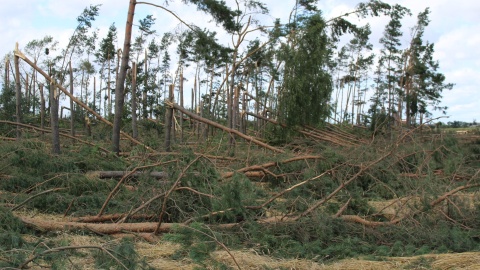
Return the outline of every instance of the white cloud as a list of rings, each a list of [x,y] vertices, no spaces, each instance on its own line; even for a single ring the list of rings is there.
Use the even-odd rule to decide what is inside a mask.
[[[440,62],[441,71],[447,76],[447,81],[457,83],[453,90],[444,93],[443,104],[450,107],[449,113],[453,120],[471,121],[473,118],[480,119],[480,92],[477,88],[477,81],[480,76],[480,51],[477,46],[480,42],[480,18],[478,14],[480,7],[480,1],[466,0],[449,1],[445,0],[426,1],[410,0],[383,0],[391,4],[398,3],[412,9],[413,17],[402,20],[405,34],[402,40],[406,45],[410,39],[409,28],[415,24],[417,14],[428,6],[431,8],[430,22],[424,37],[435,44],[435,56]],[[100,4],[100,14],[93,26],[100,29],[99,39],[104,38],[111,23],[115,22],[118,33],[118,47],[122,46],[128,4],[127,0],[17,0],[4,2],[0,11],[2,21],[0,51],[1,56],[13,50],[17,40],[23,48],[29,40],[42,38],[46,35],[51,35],[65,46],[77,23],[76,19],[86,6]],[[173,30],[178,24],[177,19],[163,10],[145,5],[137,5],[135,23],[149,13],[157,19],[155,27],[160,37],[164,32]],[[211,18],[196,10],[195,6],[183,4],[183,0],[171,1],[167,7],[177,13],[188,22],[214,29]],[[318,5],[327,19],[353,10],[360,0],[321,0]],[[296,0],[263,0],[271,11],[270,16],[263,16],[263,21],[268,24],[278,17],[286,22]],[[377,46],[388,18],[368,18],[359,22],[362,24],[369,22],[372,28],[372,43]],[[219,30],[218,39],[231,43],[231,36]],[[359,23],[354,15],[351,22]],[[151,1],[162,5],[164,1]],[[256,34],[252,34],[248,39],[253,39]],[[228,0],[227,3],[236,3],[232,0]]]

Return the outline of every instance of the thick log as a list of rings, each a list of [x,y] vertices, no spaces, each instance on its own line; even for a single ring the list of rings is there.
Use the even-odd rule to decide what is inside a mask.
[[[107,215],[98,216],[94,216],[76,217],[71,219],[70,221],[75,222],[93,223],[108,222],[114,222],[128,215],[124,214],[109,214]],[[147,220],[153,219],[157,216],[153,215],[149,215],[144,214],[140,215],[134,215],[130,217],[128,219]]]
[[[269,145],[258,140],[250,136],[244,134],[239,131],[226,127],[220,124],[210,120],[201,117],[197,115],[174,103],[169,103],[168,105],[172,106],[174,109],[178,110],[192,118],[198,121],[205,123],[209,125],[223,130],[229,133],[234,134],[246,140],[268,149],[275,152],[281,153],[285,153],[286,152],[282,150]]]
[[[130,173],[132,172],[130,171],[93,171],[86,174],[90,177],[94,177],[103,179],[106,178],[121,178]],[[148,174],[148,175],[155,178],[160,179],[165,178],[168,176],[166,172],[162,172],[154,171],[149,173]],[[139,176],[147,174],[148,173],[145,172],[141,172],[137,171],[130,175],[133,177],[139,177]]]
[[[97,233],[106,234],[115,234],[127,232],[145,233],[149,232],[153,232],[157,228],[158,222],[129,223],[125,223],[119,224],[114,223],[104,224],[95,224],[79,222],[63,221],[52,221],[39,218],[21,217],[17,217],[21,220],[28,226],[48,231],[65,231],[86,230],[90,230]],[[172,229],[175,224],[169,223],[163,223],[159,230],[162,232],[168,232]]]
[[[102,234],[116,234],[128,232],[143,233],[152,233],[157,229],[158,223],[156,222],[130,223],[123,223],[95,224],[78,222],[64,221],[55,221],[38,218],[34,218],[18,216],[17,217],[28,226],[39,229],[49,231],[65,231],[88,230]],[[181,223],[162,223],[158,230],[158,232],[166,233],[171,231],[174,227],[181,226],[186,226]],[[217,227],[226,229],[235,227],[238,224],[234,223],[232,224],[226,224],[218,225]]]

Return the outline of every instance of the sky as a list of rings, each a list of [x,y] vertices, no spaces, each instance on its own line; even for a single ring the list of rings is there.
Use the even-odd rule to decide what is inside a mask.
[[[410,29],[415,24],[417,14],[429,7],[431,12],[430,16],[431,22],[425,33],[425,39],[435,44],[435,58],[440,64],[440,70],[446,77],[446,82],[455,84],[452,90],[444,92],[441,106],[448,106],[447,115],[443,116],[439,113],[434,113],[434,117],[444,117],[438,121],[447,122],[455,120],[469,122],[480,121],[480,90],[478,85],[480,77],[480,1],[472,0],[458,0],[454,1],[440,0],[383,0],[391,5],[397,3],[411,9],[413,16],[402,20],[404,36],[401,41],[407,45],[411,38]],[[129,0],[20,0],[10,1],[2,0],[0,12],[2,23],[0,30],[0,58],[12,51],[17,41],[21,50],[29,41],[50,35],[60,42],[60,47],[65,47],[77,24],[76,18],[86,6],[101,4],[99,15],[92,27],[99,29],[99,38],[105,37],[109,26],[114,22],[118,30],[118,47],[122,47],[125,23]],[[188,23],[196,24],[202,28],[217,29],[209,16],[199,12],[192,6],[186,5],[180,0],[170,0],[167,6],[164,0],[149,0],[154,4],[163,5],[177,14]],[[161,9],[146,5],[138,5],[136,9],[135,22],[151,13],[157,19],[154,28],[159,35],[179,28],[179,21]],[[270,9],[269,15],[262,15],[257,18],[267,25],[279,17],[282,22],[286,22],[296,0],[260,0]],[[340,15],[353,10],[360,1],[348,0],[318,0],[318,6],[326,19]],[[378,41],[381,37],[388,18],[371,18],[359,20],[355,17],[351,17],[350,21],[363,25],[370,22],[372,30],[371,41],[375,47],[374,51],[378,52],[380,48]],[[218,37],[221,42],[231,43],[231,37],[219,31]],[[254,33],[246,39],[255,39]],[[227,0],[226,3],[236,3],[232,0]]]

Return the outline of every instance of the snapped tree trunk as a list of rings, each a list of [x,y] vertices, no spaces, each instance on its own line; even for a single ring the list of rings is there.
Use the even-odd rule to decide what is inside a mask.
[[[40,112],[41,128],[44,129],[45,127],[45,114],[46,106],[45,102],[44,91],[43,92],[44,85],[42,84],[40,84],[39,89],[40,95],[40,99],[41,105]]]
[[[121,64],[118,77],[116,82],[115,95],[115,113],[113,127],[112,144],[113,142],[113,151],[118,154],[120,153],[120,135],[122,118],[123,114],[124,98],[124,86],[129,58],[131,41],[132,29],[134,14],[135,10],[136,0],[130,0],[129,8],[128,13],[125,31],[125,37],[123,50],[122,55]]]
[[[21,123],[21,87],[20,80],[19,61],[19,57],[15,55],[14,60],[15,69],[16,99],[16,119],[17,123]],[[19,139],[20,141],[21,135],[21,130],[19,126],[17,126],[16,133],[17,142]],[[17,44],[17,51],[18,49],[18,42]]]
[[[172,130],[171,132],[172,127],[173,113],[173,107],[166,107],[166,112],[165,131],[165,151],[170,153],[171,149],[171,136]],[[169,90],[169,102],[173,103],[173,85],[170,85]]]
[[[179,96],[180,101],[179,102],[181,107],[184,107],[183,92],[183,67],[181,67],[180,77],[179,88]],[[179,111],[180,131],[180,142],[183,142],[184,138],[183,127],[183,113]]]
[[[70,130],[70,135],[74,137],[75,136],[74,119],[74,104],[73,99],[70,98],[70,117],[71,117],[70,122],[70,126],[71,132]],[[73,77],[73,73],[71,61],[69,63],[70,81],[70,93],[73,97],[73,92],[74,88],[73,84],[74,82]]]
[[[50,108],[51,123],[52,137],[52,153],[55,154],[60,154],[60,147],[59,124],[58,109],[59,101],[59,94],[56,88],[57,88],[55,82],[51,80],[49,92]]]

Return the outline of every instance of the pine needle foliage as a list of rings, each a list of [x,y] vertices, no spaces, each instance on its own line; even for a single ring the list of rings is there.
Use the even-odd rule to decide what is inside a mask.
[[[114,243],[107,247],[107,249],[111,254],[106,254],[104,250],[95,251],[94,255],[95,261],[95,266],[98,269],[125,269],[124,266],[128,269],[134,270],[139,269],[154,269],[147,264],[136,252],[134,243],[129,238],[124,238],[118,243]],[[119,261],[124,265],[119,265]],[[118,261],[114,259],[112,256],[113,255]]]
[[[283,51],[281,55],[285,62],[284,78],[282,88],[279,99],[280,117],[288,126],[307,125],[311,125],[316,126],[323,122],[330,112],[328,102],[333,89],[331,77],[326,70],[326,65],[329,58],[328,46],[329,42],[325,32],[326,24],[320,13],[314,13],[307,16],[303,16],[298,19],[298,28],[294,25],[292,30],[291,42],[283,46]]]

